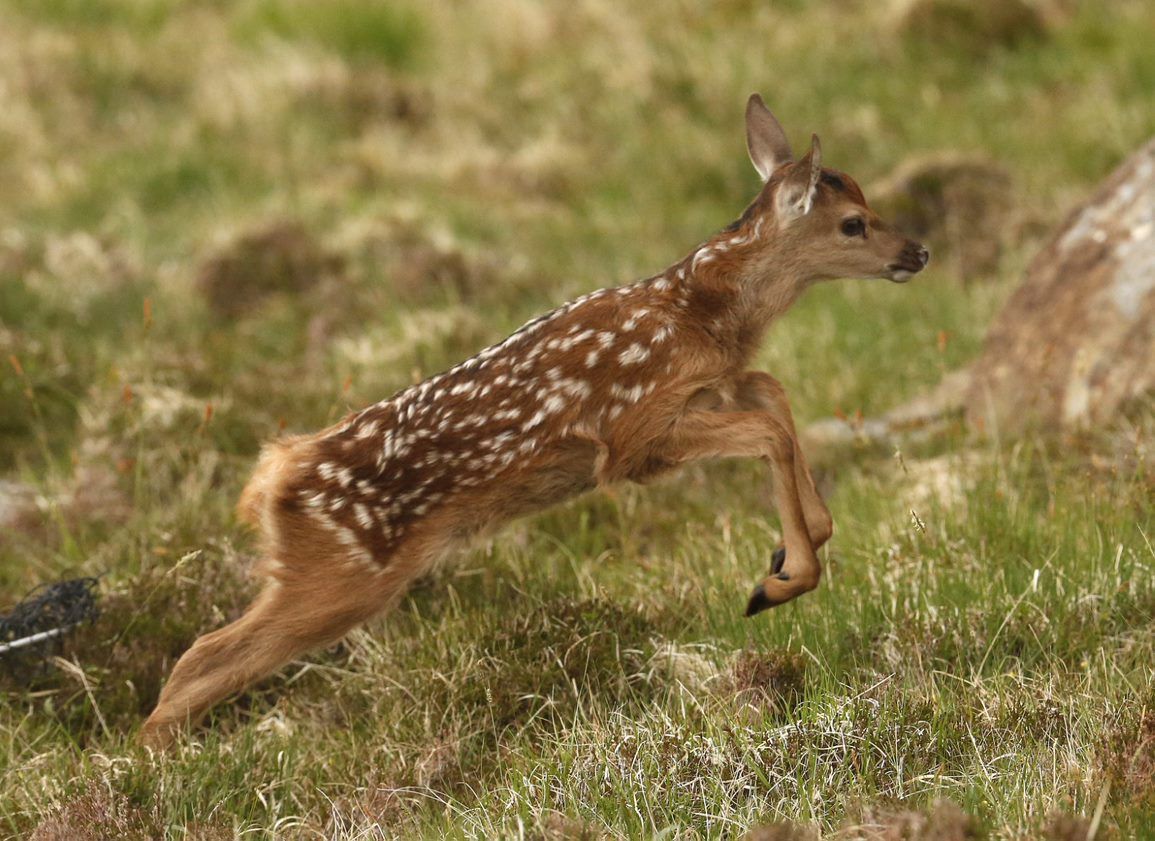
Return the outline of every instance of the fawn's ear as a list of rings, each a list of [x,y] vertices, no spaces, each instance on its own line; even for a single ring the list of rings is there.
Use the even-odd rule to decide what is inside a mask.
[[[821,174],[821,149],[818,136],[814,134],[812,138],[810,151],[792,169],[778,189],[777,194],[777,208],[779,221],[783,224],[809,213],[816,195]]]
[[[793,156],[789,142],[781,126],[767,107],[759,94],[755,93],[749,97],[746,110],[746,131],[748,152],[752,162],[764,182],[768,180],[773,172],[780,166],[793,160]]]

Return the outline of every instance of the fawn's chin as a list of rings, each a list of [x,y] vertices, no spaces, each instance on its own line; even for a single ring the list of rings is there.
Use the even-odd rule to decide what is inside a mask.
[[[896,269],[898,270],[893,270],[884,277],[894,283],[901,284],[907,283],[917,273],[903,269]]]

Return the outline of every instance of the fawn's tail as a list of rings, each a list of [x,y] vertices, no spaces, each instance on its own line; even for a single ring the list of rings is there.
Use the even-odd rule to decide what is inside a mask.
[[[270,504],[277,496],[279,490],[292,473],[296,454],[298,439],[291,438],[269,443],[263,447],[255,470],[241,493],[236,510],[239,519],[259,530],[263,530]]]

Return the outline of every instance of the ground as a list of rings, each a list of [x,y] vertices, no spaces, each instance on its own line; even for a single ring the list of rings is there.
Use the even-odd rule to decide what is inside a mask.
[[[251,594],[255,545],[231,512],[262,439],[319,426],[457,361],[564,299],[660,271],[738,215],[758,185],[743,148],[745,96],[759,89],[800,149],[815,130],[828,162],[869,186],[915,155],[961,151],[1003,166],[1013,198],[995,268],[963,279],[947,253],[909,285],[844,281],[816,288],[773,329],[757,363],[786,383],[800,422],[881,414],[975,357],[987,325],[1047,231],[1130,151],[1155,133],[1154,4],[1053,0],[1020,37],[955,37],[956,27],[908,26],[889,5],[864,1],[672,4],[253,0],[0,0],[0,611],[44,580],[100,574],[103,617],[75,633],[48,664],[0,659],[0,834],[19,838],[316,837],[730,838],[771,823],[762,836],[1085,837],[1155,836],[1155,523],[1150,400],[1106,428],[1005,438],[994,428],[813,453],[837,526],[819,591],[748,621],[742,615],[750,586],[764,574],[778,534],[762,469],[742,462],[695,468],[651,488],[621,487],[519,523],[425,581],[389,617],[298,663],[216,712],[213,723],[163,759],[137,748],[133,736],[173,661],[195,636],[238,614]]]

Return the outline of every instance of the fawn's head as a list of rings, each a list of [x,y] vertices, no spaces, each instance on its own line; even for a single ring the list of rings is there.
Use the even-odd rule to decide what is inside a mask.
[[[751,160],[765,183],[760,194],[747,211],[747,221],[751,215],[762,218],[763,227],[773,231],[776,260],[788,259],[801,281],[841,278],[883,278],[902,283],[923,269],[930,258],[927,249],[884,222],[868,206],[860,188],[849,175],[822,166],[819,139],[813,134],[810,151],[800,160],[795,161],[786,134],[758,94],[751,95],[746,110],[747,144]]]

